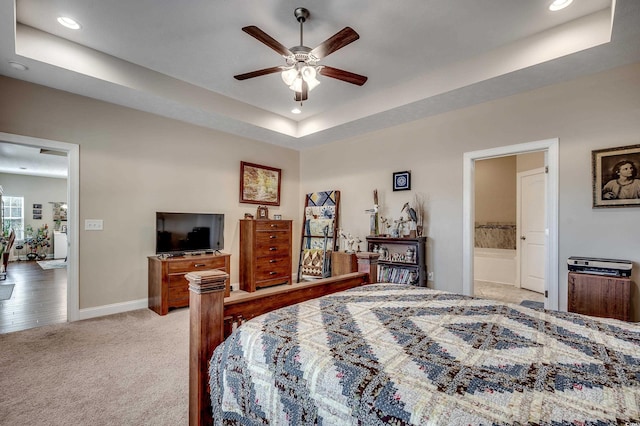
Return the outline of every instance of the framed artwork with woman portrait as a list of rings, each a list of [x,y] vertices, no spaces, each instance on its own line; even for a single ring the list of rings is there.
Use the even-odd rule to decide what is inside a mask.
[[[640,178],[639,174],[640,162],[640,145],[634,145],[616,148],[610,148],[592,151],[593,183],[593,208],[610,207],[640,207]]]

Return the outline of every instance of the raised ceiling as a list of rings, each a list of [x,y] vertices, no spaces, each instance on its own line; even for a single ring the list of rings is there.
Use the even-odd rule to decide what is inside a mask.
[[[191,0],[186,2],[147,0],[0,0],[0,74],[286,147],[303,149],[462,107],[630,63],[640,61],[640,0],[605,0],[578,0],[560,12],[548,11],[549,0],[476,0],[472,1],[408,0],[393,3],[387,0],[318,1],[253,1]],[[283,57],[240,30],[244,26],[255,25],[289,48],[299,43],[299,28],[292,11],[300,5],[309,9],[312,17],[304,25],[305,45],[314,47],[347,25],[359,33],[360,39],[325,58],[321,63],[365,75],[370,79],[361,87],[322,77],[320,86],[310,93],[299,116],[289,112],[295,105],[292,92],[283,84],[278,73],[238,82],[232,75],[284,64]],[[62,14],[74,18],[83,26],[76,32],[60,26],[55,19]],[[12,68],[9,60],[27,65],[27,72]]]

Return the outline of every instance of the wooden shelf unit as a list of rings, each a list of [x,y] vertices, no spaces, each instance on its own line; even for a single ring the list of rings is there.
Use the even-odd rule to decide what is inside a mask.
[[[186,273],[203,270],[220,269],[230,275],[230,254],[224,253],[213,253],[215,254],[192,255],[164,258],[156,256],[148,256],[148,307],[160,315],[166,315],[170,308],[179,308],[189,306],[189,282],[185,277]],[[230,284],[227,278],[225,296],[230,296]]]
[[[240,257],[239,261],[240,289],[249,292],[255,292],[257,288],[283,284],[292,284],[292,220],[249,220],[240,220]]]
[[[631,309],[631,293],[633,284],[630,278],[618,277],[569,272],[568,277],[568,311],[592,316],[617,319],[625,321],[631,321],[632,314]]]
[[[378,261],[378,282],[391,282],[411,284],[426,287],[427,283],[426,244],[426,237],[408,238],[399,238],[375,236],[366,236],[367,244],[367,251],[374,252],[375,246],[387,248],[390,254],[386,259],[381,255]],[[414,249],[414,262],[396,261],[392,260],[392,253],[404,254],[409,247]],[[415,282],[411,282],[410,276],[415,275]]]

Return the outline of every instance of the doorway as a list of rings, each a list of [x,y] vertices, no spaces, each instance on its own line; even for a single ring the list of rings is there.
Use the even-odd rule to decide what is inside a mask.
[[[558,310],[558,175],[558,138],[465,153],[463,161],[463,295],[474,295],[474,251],[475,229],[475,161],[480,160],[541,151],[545,152],[545,161],[548,171],[546,175],[545,210],[546,226],[543,233],[545,241],[543,258],[545,291],[545,308]]]
[[[67,322],[79,320],[79,268],[78,263],[79,219],[79,149],[79,145],[62,142],[0,132],[0,141],[38,148],[65,152],[67,156],[68,166],[67,191],[67,235],[68,239],[67,268]]]

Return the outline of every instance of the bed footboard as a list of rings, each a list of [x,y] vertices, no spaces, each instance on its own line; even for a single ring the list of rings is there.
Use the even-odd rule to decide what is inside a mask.
[[[358,266],[359,272],[308,282],[269,288],[250,293],[238,293],[224,299],[225,281],[229,276],[224,272],[216,270],[193,272],[185,276],[189,280],[190,298],[190,309],[189,416],[189,425],[212,425],[210,397],[208,387],[208,364],[214,350],[225,339],[225,321],[239,323],[245,320],[279,308],[359,286],[376,281],[378,254],[364,252],[358,254]]]

